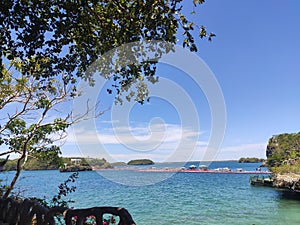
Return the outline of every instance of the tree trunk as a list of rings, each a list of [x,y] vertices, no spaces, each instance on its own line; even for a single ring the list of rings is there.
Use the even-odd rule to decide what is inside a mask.
[[[24,159],[26,154],[26,150],[24,151],[23,149],[23,153],[22,155],[18,160],[17,165],[17,169],[13,179],[10,184],[5,193],[3,196],[4,199],[8,198],[9,195],[13,189],[15,184],[18,179],[22,169],[21,163],[22,159]]]

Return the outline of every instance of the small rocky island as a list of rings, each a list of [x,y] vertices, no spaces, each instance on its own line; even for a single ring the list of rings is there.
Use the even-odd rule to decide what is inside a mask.
[[[276,135],[269,139],[266,151],[267,159],[267,165],[274,174],[273,179],[273,186],[279,188],[288,189],[296,192],[300,192],[300,133],[286,134],[282,134]]]
[[[152,160],[148,159],[138,159],[134,160],[130,160],[127,164],[128,165],[153,165],[154,163]]]

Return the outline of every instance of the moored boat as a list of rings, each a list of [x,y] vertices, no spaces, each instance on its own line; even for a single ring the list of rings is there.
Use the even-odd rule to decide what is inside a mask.
[[[265,177],[263,176],[253,176],[251,177],[250,178],[250,184],[256,186],[267,186],[272,187],[273,185],[273,180],[272,176]]]

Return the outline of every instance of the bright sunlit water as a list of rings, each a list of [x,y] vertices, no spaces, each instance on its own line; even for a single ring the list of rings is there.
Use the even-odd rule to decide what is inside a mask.
[[[297,196],[289,197],[283,192],[271,188],[249,186],[249,174],[215,174],[193,173],[177,173],[170,177],[171,173],[163,173],[139,172],[127,170],[114,171],[110,170],[100,172],[103,176],[94,171],[80,172],[76,183],[77,191],[67,197],[76,201],[71,205],[77,208],[83,208],[95,206],[116,206],[125,207],[132,214],[133,218],[138,225],[207,225],[251,224],[271,225],[300,224],[300,200],[296,200]],[[57,186],[66,179],[72,173],[61,173],[57,171],[24,171],[16,191],[25,196],[51,197],[57,193]],[[209,168],[227,167],[231,169],[242,168],[246,170],[255,170],[260,164],[240,164],[236,162],[213,162]],[[0,176],[1,180],[9,180],[14,172],[1,172]],[[172,164],[159,164],[155,167],[177,167],[178,163]],[[113,181],[123,182],[130,185],[119,184]]]

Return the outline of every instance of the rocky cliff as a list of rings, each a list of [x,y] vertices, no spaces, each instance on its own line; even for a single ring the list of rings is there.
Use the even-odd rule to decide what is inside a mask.
[[[291,134],[284,134],[276,135],[269,139],[269,142],[266,150],[267,160],[267,164],[270,169],[274,174],[274,183],[273,183],[275,187],[280,188],[289,189],[295,191],[300,192],[300,133],[295,133]]]

